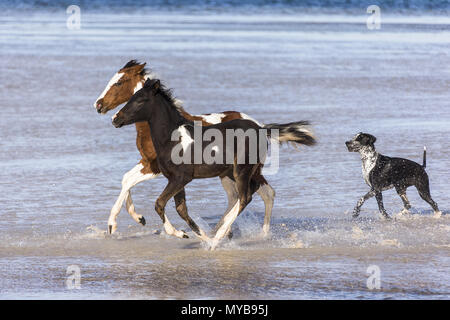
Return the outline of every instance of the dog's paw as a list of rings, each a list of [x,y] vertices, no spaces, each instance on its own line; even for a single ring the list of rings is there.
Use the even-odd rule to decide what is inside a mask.
[[[440,211],[436,211],[433,216],[433,218],[437,219],[441,218],[442,214],[442,212]]]

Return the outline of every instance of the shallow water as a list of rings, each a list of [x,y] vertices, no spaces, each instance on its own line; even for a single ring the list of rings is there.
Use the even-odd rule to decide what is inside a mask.
[[[448,16],[388,16],[380,31],[369,31],[365,25],[366,14],[305,14],[275,10],[271,13],[213,12],[199,14],[188,11],[161,12],[83,12],[81,31],[66,30],[65,11],[13,12],[0,18],[0,89],[1,95],[0,140],[0,298],[133,298],[342,299],[448,299],[450,295],[449,141],[450,125],[450,20]],[[120,190],[122,175],[139,161],[133,126],[115,130],[108,116],[99,116],[91,106],[113,74],[131,58],[143,60],[170,86],[192,114],[239,110],[265,123],[312,120],[320,143],[312,148],[282,148],[279,174],[266,177],[277,193],[273,213],[272,234],[267,240],[260,237],[264,206],[258,196],[236,221],[234,240],[224,242],[215,252],[206,251],[190,231],[191,238],[182,240],[165,236],[153,207],[166,182],[163,177],[140,184],[132,190],[137,211],[146,217],[147,227],[137,226],[123,208],[116,236],[104,235],[110,210]],[[408,195],[414,207],[412,216],[388,222],[380,220],[375,200],[368,200],[359,220],[350,219],[355,202],[368,190],[361,177],[361,164],[357,154],[347,153],[344,142],[361,130],[377,135],[377,149],[385,155],[405,157],[421,163],[423,146],[427,145],[432,196],[446,215],[434,220],[431,210],[411,187]],[[218,178],[191,182],[187,188],[188,211],[204,227],[211,230],[226,207],[226,199]],[[66,289],[67,267],[76,264],[81,270],[81,290]],[[400,198],[392,190],[384,193],[385,208],[394,216],[403,208]],[[366,283],[370,265],[381,268],[381,290],[368,290]],[[189,230],[169,202],[167,212],[176,228]]]

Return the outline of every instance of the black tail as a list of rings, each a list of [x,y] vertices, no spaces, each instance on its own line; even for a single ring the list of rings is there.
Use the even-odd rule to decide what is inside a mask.
[[[423,168],[426,168],[426,147],[424,147],[423,160],[423,166],[422,164]]]
[[[271,129],[277,129],[279,132],[277,139],[279,143],[287,142],[291,142],[304,145],[311,146],[317,143],[313,133],[309,127],[310,123],[307,121],[299,121],[285,124],[270,124],[264,125],[264,128],[269,129],[267,132],[268,137],[272,138],[271,133]]]

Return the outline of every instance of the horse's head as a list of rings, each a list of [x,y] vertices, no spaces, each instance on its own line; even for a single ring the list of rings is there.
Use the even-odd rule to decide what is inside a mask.
[[[161,87],[160,80],[156,79],[148,79],[145,83],[142,89],[138,90],[131,98],[122,109],[113,116],[112,121],[113,125],[117,128],[138,122],[146,121],[149,119],[151,111],[153,107],[157,102],[155,97]]]
[[[146,71],[144,68],[147,63],[140,64],[135,60],[131,60],[113,76],[102,93],[95,102],[94,105],[98,113],[104,114],[130,99],[136,91],[143,87]]]

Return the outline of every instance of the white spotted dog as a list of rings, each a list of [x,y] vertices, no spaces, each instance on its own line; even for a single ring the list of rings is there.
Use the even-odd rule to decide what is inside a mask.
[[[359,152],[362,160],[362,170],[364,179],[371,189],[370,191],[359,200],[354,210],[353,217],[357,217],[364,202],[375,195],[378,204],[379,210],[384,218],[390,219],[383,205],[382,191],[395,188],[402,200],[404,205],[404,209],[401,213],[407,213],[411,206],[406,195],[406,189],[411,186],[415,186],[421,198],[429,204],[433,209],[435,213],[435,217],[440,217],[441,213],[438,208],[437,204],[431,198],[429,186],[429,179],[425,170],[426,164],[426,149],[424,150],[423,159],[423,166],[417,163],[403,158],[393,158],[382,155],[376,151],[374,144],[376,140],[375,136],[365,133],[358,133],[352,140],[345,142],[349,152]]]

